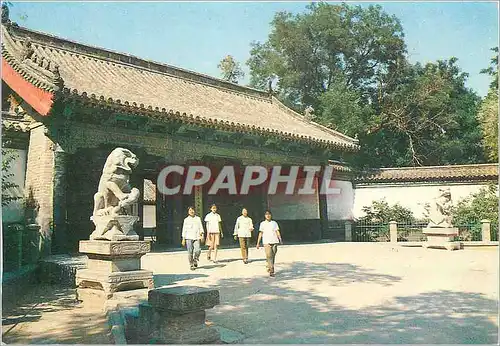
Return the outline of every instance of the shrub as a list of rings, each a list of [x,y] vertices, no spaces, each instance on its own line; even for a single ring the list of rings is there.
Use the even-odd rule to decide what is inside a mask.
[[[357,221],[369,235],[372,241],[389,241],[390,239],[389,227],[388,223],[391,221],[395,221],[399,223],[415,223],[415,218],[411,210],[402,206],[398,203],[391,206],[388,202],[382,199],[383,200],[373,201],[370,206],[364,206],[361,210],[366,214]]]
[[[491,220],[492,240],[497,240],[498,230],[498,204],[499,200],[498,195],[498,189],[497,185],[491,184],[486,187],[481,188],[478,192],[473,193],[459,201],[454,207],[452,211],[454,225],[459,225],[473,224],[469,232],[472,240],[477,240],[481,239],[481,220],[486,219]]]

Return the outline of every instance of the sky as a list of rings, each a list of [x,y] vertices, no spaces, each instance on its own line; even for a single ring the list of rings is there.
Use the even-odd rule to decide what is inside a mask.
[[[254,41],[265,42],[270,31],[270,23],[277,11],[288,11],[294,13],[304,12],[308,2],[82,2],[12,2],[11,19],[23,26],[72,40],[184,68],[213,76],[221,77],[217,65],[222,58],[229,54],[243,65],[246,76],[240,84],[247,84],[250,72],[245,64],[250,55],[250,43]],[[424,63],[457,56],[460,68],[469,74],[467,85],[481,96],[487,95],[490,77],[479,73],[481,69],[488,67],[493,53],[489,49],[498,45],[498,2],[392,2],[378,2],[386,12],[399,18],[403,26],[410,61]],[[353,5],[369,6],[369,2],[347,2]]]

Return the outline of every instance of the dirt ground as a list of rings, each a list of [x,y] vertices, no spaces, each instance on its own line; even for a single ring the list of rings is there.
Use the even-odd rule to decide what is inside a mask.
[[[75,289],[63,289],[52,286],[43,285],[35,287],[21,299],[16,302],[3,302],[2,313],[2,342],[9,344],[103,344],[108,344],[109,340],[106,317],[101,312],[84,308],[75,300]]]
[[[485,344],[498,342],[498,247],[478,247],[455,251],[435,249],[407,248],[378,243],[336,243],[326,244],[281,246],[277,253],[276,278],[267,277],[264,250],[252,248],[250,254],[251,264],[243,265],[238,249],[225,250],[220,253],[218,265],[208,262],[204,252],[201,257],[200,268],[192,273],[189,269],[186,253],[151,254],[143,258],[143,266],[155,272],[155,286],[174,285],[188,285],[217,288],[220,292],[221,304],[207,311],[207,319],[214,325],[241,333],[241,342],[266,344],[275,343],[376,343],[380,344],[397,343],[411,344],[418,343],[474,343]]]
[[[236,339],[244,343],[375,343],[379,344],[396,343],[403,344],[438,343],[457,344],[464,343],[489,344],[498,342],[498,247],[480,247],[454,251],[403,247],[372,243],[337,243],[328,244],[280,246],[277,256],[276,278],[271,278],[266,274],[264,250],[252,248],[250,252],[251,264],[242,263],[238,249],[220,250],[218,264],[207,261],[205,251],[197,271],[190,271],[186,252],[153,253],[142,257],[142,267],[154,271],[156,287],[187,285],[216,288],[220,291],[221,304],[206,312],[210,324],[234,334]],[[40,286],[17,302],[4,302],[2,334],[4,343],[25,343],[95,344],[109,343],[106,320],[102,313],[85,309],[75,301],[74,290]]]

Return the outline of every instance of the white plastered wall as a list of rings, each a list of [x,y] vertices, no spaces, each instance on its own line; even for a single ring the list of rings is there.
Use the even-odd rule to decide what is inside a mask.
[[[399,185],[376,184],[364,186],[356,186],[354,192],[354,197],[353,216],[356,218],[363,216],[362,207],[371,205],[373,201],[384,199],[391,205],[398,203],[403,206],[413,211],[415,217],[421,218],[424,212],[423,205],[426,203],[431,202],[433,198],[437,196],[439,188],[446,187],[450,188],[453,203],[456,203],[463,198],[467,197],[471,194],[477,192],[483,187],[487,186],[488,183],[472,183],[468,184],[464,183],[449,183],[429,184],[415,183],[397,184]]]

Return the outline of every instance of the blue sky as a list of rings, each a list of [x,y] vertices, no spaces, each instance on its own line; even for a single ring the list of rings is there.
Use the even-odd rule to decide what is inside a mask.
[[[14,2],[10,17],[23,26],[84,43],[119,51],[219,77],[218,62],[227,54],[233,55],[237,61],[244,63],[249,57],[251,41],[265,41],[270,31],[270,22],[277,11],[303,12],[307,2],[142,2],[45,2]],[[470,74],[468,85],[483,97],[488,92],[489,76],[478,74],[480,70],[488,66],[492,53],[489,49],[498,45],[498,5],[494,2],[471,3],[461,2],[405,2],[386,2],[380,3],[386,12],[396,15],[402,21],[411,62],[425,62],[456,57],[462,70]],[[244,66],[247,75],[243,83],[248,81],[248,68]],[[27,15],[27,20],[21,20],[20,15]],[[362,6],[369,6],[366,1]],[[361,3],[348,2],[353,5]]]

